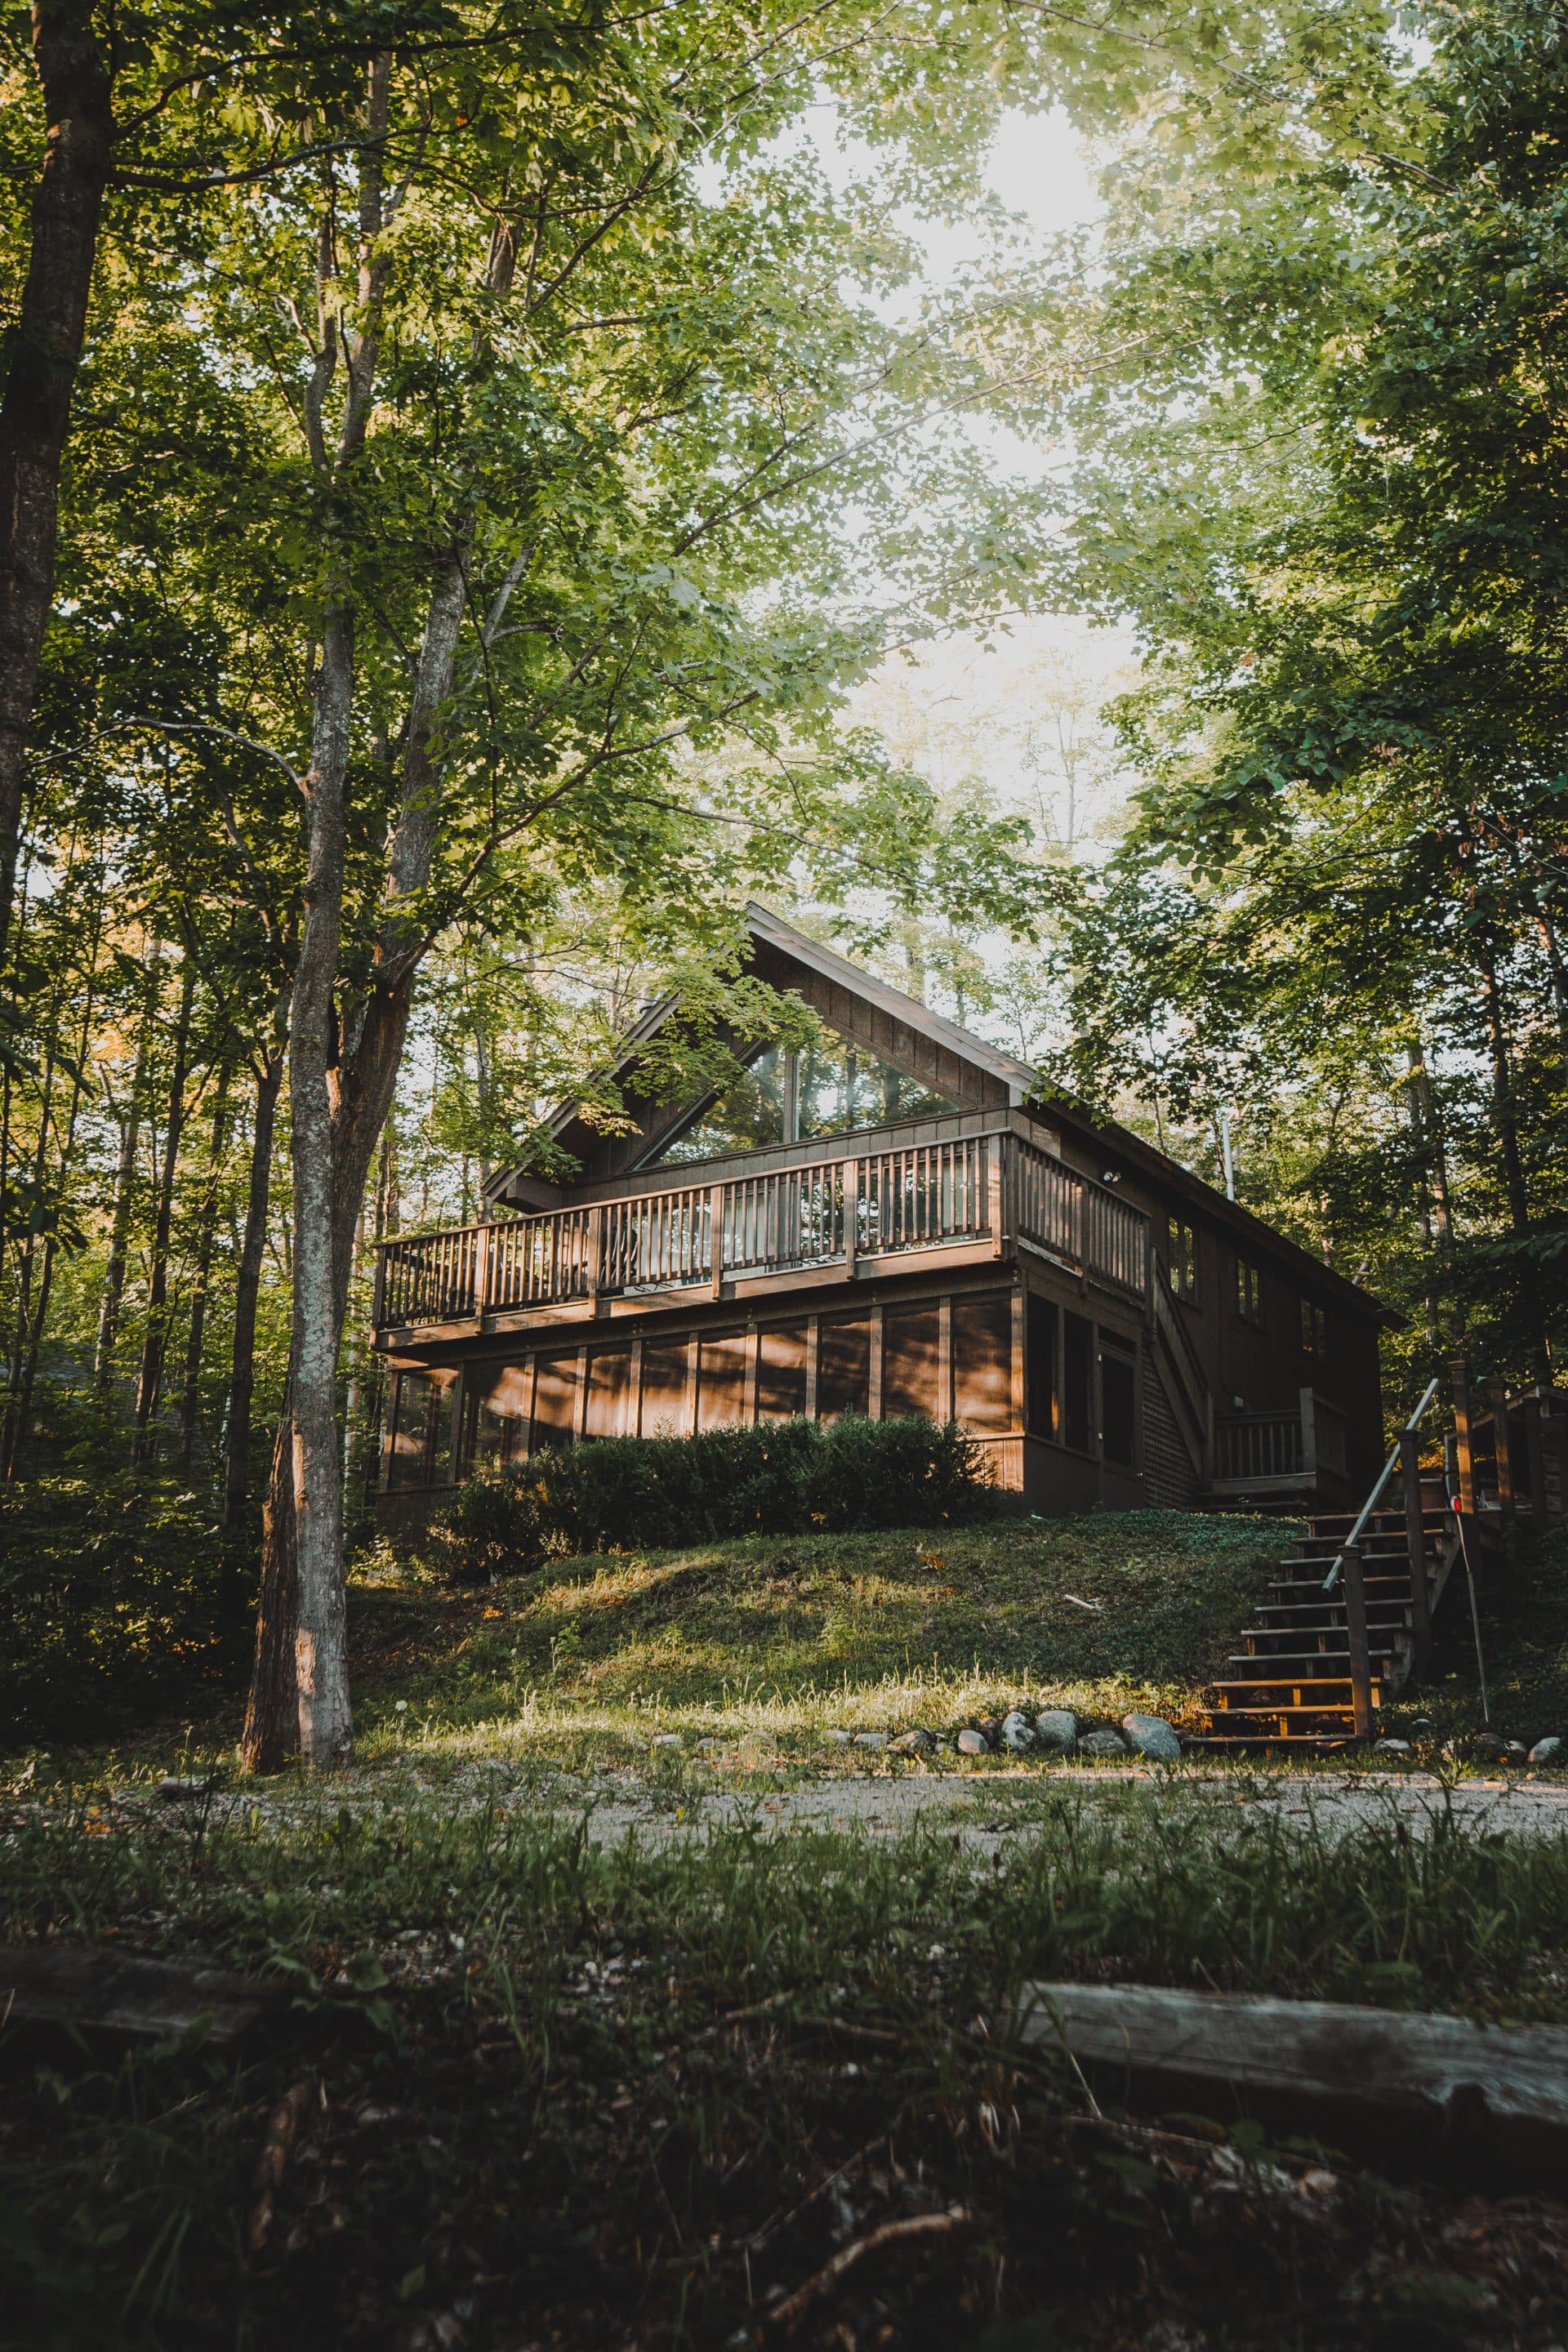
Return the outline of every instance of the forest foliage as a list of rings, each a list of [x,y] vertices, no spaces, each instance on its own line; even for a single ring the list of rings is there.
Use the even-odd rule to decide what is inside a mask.
[[[199,1518],[211,1594],[252,1590],[274,1426],[324,1394],[310,1438],[361,1528],[380,1408],[365,1334],[371,1245],[390,1230],[473,1213],[482,1175],[571,1096],[617,1117],[605,1048],[647,997],[678,987],[691,1011],[663,1074],[672,1090],[724,1074],[731,1048],[799,1020],[740,974],[738,908],[757,891],[952,995],[1049,1006],[1043,1082],[1118,1113],[1212,1176],[1229,1121],[1244,1199],[1405,1312],[1390,1360],[1395,1397],[1458,1344],[1489,1373],[1551,1376],[1568,1274],[1562,362],[1568,61],[1550,5],[1115,8],[1090,19],[1036,5],[777,10],[756,0],[694,0],[636,20],[452,0],[275,12],[184,6],[37,12],[95,43],[111,138],[59,477],[53,596],[27,723],[0,1042],[0,1466],[25,1525],[140,1507],[155,1528]],[[1135,792],[1121,841],[1086,855],[984,788],[941,793],[854,717],[852,689],[899,650],[1047,611],[1131,628],[1142,673],[1110,714]],[[0,27],[0,292],[11,415],[27,372],[45,118],[39,60],[18,17]],[[1100,167],[1100,215],[1049,245],[1023,239],[987,185],[986,146],[1006,108],[1075,123]],[[923,226],[978,230],[985,257],[938,283],[922,273]],[[276,1449],[272,1542],[291,1488]]]

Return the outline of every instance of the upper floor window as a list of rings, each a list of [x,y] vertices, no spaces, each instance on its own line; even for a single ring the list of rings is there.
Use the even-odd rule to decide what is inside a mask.
[[[952,1100],[860,1046],[825,1029],[816,1042],[798,1055],[767,1047],[750,1064],[743,1076],[714,1094],[669,1143],[656,1150],[645,1164],[683,1164],[785,1142],[810,1140],[909,1119],[949,1114],[960,1108]]]
[[[786,1141],[786,1056],[778,1047],[767,1047],[731,1086],[719,1090],[673,1139],[651,1157],[660,1163],[683,1164],[730,1155]]]
[[[1325,1352],[1327,1341],[1327,1320],[1325,1309],[1316,1302],[1302,1297],[1300,1303],[1301,1349],[1307,1354],[1320,1356]]]
[[[1196,1234],[1192,1225],[1173,1219],[1169,1225],[1169,1284],[1173,1296],[1185,1300],[1195,1301],[1198,1288],[1198,1255]]]
[[[1241,1319],[1260,1326],[1263,1321],[1262,1280],[1260,1269],[1253,1263],[1238,1256],[1237,1260],[1237,1311]]]

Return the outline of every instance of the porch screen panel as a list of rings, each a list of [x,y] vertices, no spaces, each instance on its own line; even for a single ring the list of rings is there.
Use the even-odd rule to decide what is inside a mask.
[[[397,1376],[394,1405],[388,1480],[389,1489],[402,1492],[427,1485],[432,1390],[428,1374],[405,1371]]]
[[[943,1418],[943,1402],[941,1397],[940,1309],[934,1304],[887,1309],[884,1318],[882,1409],[886,1418],[921,1413],[934,1419]]]
[[[806,1381],[805,1373],[806,1344],[804,1328],[764,1330],[759,1336],[757,1412],[759,1419],[788,1418],[802,1415],[805,1409]]]
[[[1093,1327],[1088,1319],[1068,1310],[1064,1315],[1064,1363],[1062,1434],[1065,1444],[1083,1452],[1092,1451],[1093,1403]]]
[[[1005,1431],[1012,1427],[1012,1301],[1010,1292],[996,1291],[955,1296],[952,1311],[955,1417],[967,1427],[979,1432]]]
[[[868,1411],[871,1332],[869,1319],[822,1323],[818,1330],[817,1412],[820,1420],[834,1421],[847,1413],[865,1413]]]
[[[1119,1348],[1108,1334],[1103,1334],[1100,1363],[1102,1437],[1103,1455],[1108,1462],[1129,1468],[1134,1464],[1136,1419],[1134,1359],[1131,1350]]]
[[[1026,1423],[1031,1433],[1052,1439],[1060,1436],[1060,1400],[1058,1393],[1057,1370],[1058,1307],[1051,1301],[1032,1294],[1026,1299]]]
[[[496,1467],[525,1452],[528,1444],[532,1394],[532,1363],[501,1367],[477,1397],[474,1434],[474,1456],[476,1467]]]
[[[700,1347],[697,1426],[702,1430],[740,1423],[744,1416],[745,1392],[745,1339],[739,1334],[702,1339]]]
[[[645,1342],[644,1349],[640,1432],[643,1436],[688,1434],[689,1427],[687,1389],[689,1341],[684,1339]]]
[[[534,1450],[542,1445],[563,1446],[572,1444],[574,1432],[578,1387],[578,1364],[576,1355],[539,1358],[531,1426],[531,1444]]]
[[[631,1378],[630,1345],[615,1349],[599,1351],[590,1358],[585,1433],[592,1437],[612,1437],[628,1433],[627,1414]]]

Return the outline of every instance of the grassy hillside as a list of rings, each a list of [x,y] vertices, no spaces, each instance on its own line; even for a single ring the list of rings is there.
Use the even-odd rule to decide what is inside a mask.
[[[577,1559],[470,1595],[364,1580],[353,1594],[362,1753],[410,1746],[491,1745],[579,1762],[643,1754],[659,1731],[713,1736],[761,1760],[823,1752],[825,1731],[939,1727],[1026,1696],[1112,1718],[1137,1706],[1181,1719],[1291,1535],[1279,1521],[1152,1511],[921,1531],[736,1540],[694,1549]]]

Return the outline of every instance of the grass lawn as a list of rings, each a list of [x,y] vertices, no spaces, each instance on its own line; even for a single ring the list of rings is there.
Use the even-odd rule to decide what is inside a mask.
[[[1332,1836],[1182,1769],[1157,1790],[1108,1769],[1088,1792],[1025,1765],[977,1793],[984,1838],[963,1833],[944,1795],[909,1830],[779,1823],[770,1786],[875,1761],[824,1744],[826,1729],[945,1724],[1026,1694],[1111,1720],[1135,1704],[1182,1718],[1290,1536],[1278,1523],[1144,1513],[942,1532],[764,1540],[562,1563],[515,1583],[458,1595],[373,1562],[353,1592],[362,1771],[283,1788],[270,1809],[100,1800],[167,1764],[179,1733],[24,1763],[0,1807],[0,1941],[98,1941],[219,1961],[274,1980],[281,2000],[240,2058],[174,2040],[129,2058],[35,2045],[0,2029],[0,2352],[539,2352],[638,2346],[649,2352],[1548,2352],[1568,2327],[1568,2209],[1530,2183],[1388,2179],[1333,2149],[1269,2145],[1231,2107],[1165,2119],[1125,2115],[1011,2031],[1020,1986],[1036,1978],[1121,1979],[1450,2010],[1494,2022],[1568,2021],[1568,1839],[1473,1833],[1443,1808],[1424,1839],[1390,1817]],[[1520,1580],[1488,1596],[1497,1671],[1520,1706],[1549,1706],[1556,1589]],[[587,1834],[593,1777],[657,1795],[626,1836]],[[280,2113],[292,2135],[271,2207],[258,2200],[257,2155]],[[192,1762],[232,1744],[235,1719],[219,1716],[184,1739]],[[696,1801],[720,1780],[731,1791],[728,1821]]]
[[[984,1854],[932,1824],[899,1838],[741,1824],[704,1838],[596,1845],[541,1792],[476,1811],[428,1797],[373,1818],[322,1801],[289,1820],[223,1825],[177,1808],[109,1822],[68,1803],[19,1812],[0,1844],[0,1934],[199,1953],[271,1976],[284,1997],[240,2062],[174,2041],[124,2062],[0,2041],[0,2347],[5,2351],[329,2352],[525,2352],[525,2347],[987,2347],[1333,2352],[1546,2352],[1568,2316],[1568,2209],[1526,2184],[1384,2180],[1330,2149],[1268,2144],[1227,2106],[1160,2121],[1096,2105],[1056,2053],[1018,2048],[1010,2027],[1020,1986],[1034,1978],[1131,1979],[1446,2007],[1495,2021],[1568,2018],[1568,1843],[1368,1829],[1335,1843],[1257,1812],[1121,1785],[1101,1799],[1039,1781]],[[272,2207],[258,2200],[257,2155],[285,2102],[294,2134]]]
[[[582,1767],[646,1762],[660,1732],[719,1738],[739,1769],[864,1769],[865,1751],[835,1752],[826,1731],[944,1727],[1028,1697],[1112,1723],[1133,1707],[1185,1720],[1292,1533],[1279,1520],[1152,1511],[870,1534],[748,1538],[678,1550],[585,1557],[473,1591],[452,1591],[379,1549],[359,1565],[350,1593],[358,1754],[366,1763],[500,1757]],[[59,1770],[123,1776],[220,1760],[237,1736],[233,1708],[84,1752],[50,1741],[41,1780]]]

